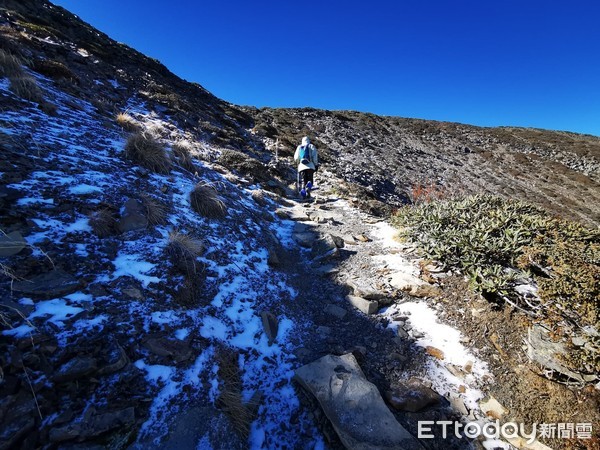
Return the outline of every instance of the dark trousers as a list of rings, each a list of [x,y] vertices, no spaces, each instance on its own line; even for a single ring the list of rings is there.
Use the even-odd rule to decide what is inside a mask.
[[[311,169],[306,169],[300,172],[300,189],[301,189],[305,188],[308,182],[311,182],[314,186],[314,179],[313,179],[315,170]]]

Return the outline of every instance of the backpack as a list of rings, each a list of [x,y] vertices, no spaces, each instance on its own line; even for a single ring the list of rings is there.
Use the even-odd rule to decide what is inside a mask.
[[[299,158],[301,163],[305,165],[312,161],[311,160],[310,144],[307,145],[300,148]]]

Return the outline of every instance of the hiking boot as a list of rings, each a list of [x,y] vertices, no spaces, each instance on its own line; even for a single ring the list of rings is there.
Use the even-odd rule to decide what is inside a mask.
[[[306,186],[307,190],[308,190],[312,189],[313,185],[311,181],[309,181]]]
[[[304,189],[303,188],[300,192],[300,194],[302,198],[306,198],[307,194],[306,190]]]

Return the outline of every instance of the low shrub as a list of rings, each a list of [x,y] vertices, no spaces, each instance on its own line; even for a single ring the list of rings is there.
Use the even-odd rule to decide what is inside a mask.
[[[243,175],[249,176],[256,180],[263,181],[269,179],[268,172],[266,166],[256,159],[242,152],[234,150],[227,149],[223,150],[217,161],[218,163]]]
[[[577,223],[551,217],[545,211],[525,203],[484,195],[478,195],[454,200],[439,200],[401,208],[393,219],[401,231],[401,235],[419,244],[426,256],[448,266],[461,269],[470,279],[471,286],[489,299],[508,302],[538,320],[545,321],[557,334],[564,337],[583,329],[600,329],[600,231],[588,229]],[[589,346],[572,352],[573,367],[600,370],[600,354]],[[538,300],[526,300],[513,290],[517,280],[522,280],[533,279],[538,287]]]
[[[217,192],[213,185],[203,182],[199,182],[194,188],[190,194],[190,202],[193,210],[205,217],[211,219],[221,219],[225,217],[227,213],[227,208],[223,201],[219,197]]]
[[[67,66],[60,62],[51,60],[35,60],[32,66],[33,70],[41,74],[56,80],[62,79],[71,80],[77,83],[79,82],[79,79]]]
[[[9,89],[16,95],[26,100],[38,103],[40,103],[43,101],[43,97],[42,92],[37,83],[35,79],[29,76],[26,75],[10,78],[10,82]]]
[[[165,174],[169,173],[171,166],[171,162],[162,144],[157,140],[147,133],[139,132],[130,136],[125,147],[125,156],[140,165],[154,172]]]

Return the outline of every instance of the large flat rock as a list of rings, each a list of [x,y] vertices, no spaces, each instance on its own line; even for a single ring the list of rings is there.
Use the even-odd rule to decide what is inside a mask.
[[[367,380],[353,355],[349,353],[341,356],[327,355],[298,369],[295,374],[295,378],[301,385],[315,396],[346,448],[357,450],[376,449],[420,450],[424,449],[415,438],[399,424],[384,402],[377,388]]]

